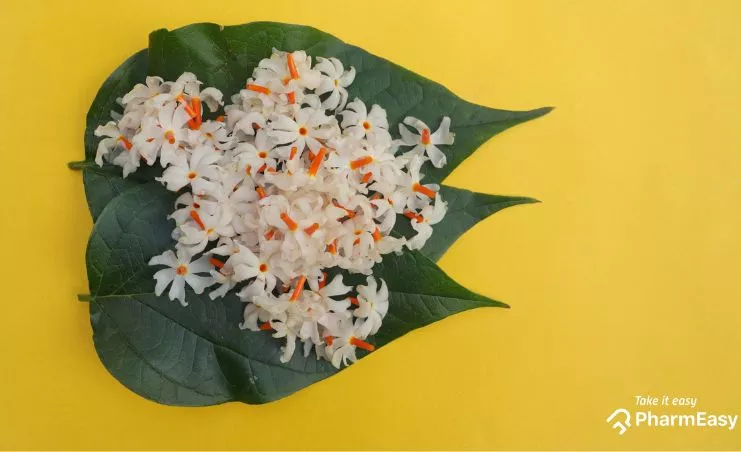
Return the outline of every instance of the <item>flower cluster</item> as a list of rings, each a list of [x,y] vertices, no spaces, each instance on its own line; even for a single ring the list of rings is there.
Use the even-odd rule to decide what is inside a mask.
[[[447,210],[435,184],[423,184],[421,170],[425,161],[441,168],[447,161],[438,146],[453,144],[449,118],[445,117],[435,133],[421,120],[407,116],[399,127],[400,139],[392,139],[385,110],[376,104],[369,109],[360,98],[348,102],[347,88],[355,79],[355,68],[345,69],[337,58],[318,58],[315,65],[303,50],[291,53],[274,50],[270,57],[262,60],[245,86],[217,116],[224,95],[215,88],[204,88],[192,73],[185,73],[172,83],[150,76],[120,100],[125,112],[95,132],[102,137],[95,161],[101,165],[106,161],[123,168],[124,177],[144,165],[160,164],[164,170],[158,181],[179,195],[170,218],[175,221],[175,250],[153,257],[149,264],[167,267],[155,273],[157,295],[165,292],[185,305],[185,284],[198,294],[215,285],[209,296],[214,299],[234,290],[246,305],[242,329],[272,331],[275,338],[286,338],[281,361],[289,361],[300,339],[306,355],[315,347],[317,356],[330,360],[336,367],[356,359],[356,349],[374,349],[365,339],[377,332],[388,309],[388,288],[370,274],[384,254],[422,247]],[[346,287],[340,274],[328,281],[326,270],[333,267],[367,275],[366,285]],[[409,221],[416,234],[409,239],[391,234],[396,221]]]

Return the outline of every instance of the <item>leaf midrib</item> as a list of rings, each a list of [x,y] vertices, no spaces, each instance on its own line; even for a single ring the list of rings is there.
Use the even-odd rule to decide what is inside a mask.
[[[408,295],[417,295],[441,299],[457,301],[461,301],[484,302],[489,301],[494,304],[498,303],[494,300],[491,300],[485,297],[481,296],[481,299],[475,298],[465,298],[453,297],[442,295],[436,294],[432,294],[420,292],[409,292],[394,290],[389,290],[390,293]]]

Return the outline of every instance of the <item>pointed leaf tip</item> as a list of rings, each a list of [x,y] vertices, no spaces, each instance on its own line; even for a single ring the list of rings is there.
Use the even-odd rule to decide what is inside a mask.
[[[157,270],[147,265],[148,258],[172,246],[171,227],[166,217],[175,199],[160,184],[148,183],[128,190],[109,203],[95,224],[88,246],[87,258],[91,297],[90,310],[95,346],[107,369],[126,386],[139,394],[161,403],[176,405],[210,405],[235,400],[251,403],[263,403],[281,398],[338,372],[329,362],[296,353],[288,363],[280,363],[281,343],[268,334],[241,331],[236,325],[243,317],[244,303],[233,293],[216,304],[205,294],[188,293],[189,308],[184,309],[164,296],[154,295],[153,275]],[[401,255],[389,254],[374,269],[374,275],[386,281],[390,300],[383,327],[375,336],[375,347],[380,347],[413,330],[470,309],[509,306],[473,292],[453,280],[431,260],[416,250]],[[130,372],[133,364],[145,374]],[[162,356],[172,356],[177,361],[163,360]],[[186,348],[193,344],[202,344],[194,350]],[[119,221],[123,214],[131,221]]]

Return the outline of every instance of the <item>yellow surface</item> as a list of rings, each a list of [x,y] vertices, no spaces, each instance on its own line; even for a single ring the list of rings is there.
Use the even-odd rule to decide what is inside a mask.
[[[0,177],[3,303],[0,328],[0,448],[168,448],[172,449],[297,448],[585,449],[741,448],[741,425],[734,431],[632,429],[620,438],[604,421],[618,407],[634,408],[633,396],[644,393],[697,396],[703,410],[741,414],[741,155],[741,1],[482,1],[470,2],[377,1],[350,3],[224,0],[217,2],[95,1],[0,1],[0,36],[2,41],[0,148],[3,171]],[[148,31],[200,21],[244,23],[256,19],[311,24],[438,81],[468,99],[505,109],[557,105],[553,114],[495,137],[448,179],[450,184],[484,192],[531,195],[545,203],[515,208],[492,217],[463,237],[440,262],[445,270],[465,286],[511,303],[514,309],[472,311],[411,334],[338,375],[286,399],[263,406],[229,405],[198,409],[163,407],[134,395],[107,374],[94,352],[86,305],[74,299],[86,289],[84,249],[91,226],[79,174],[66,169],[65,162],[81,158],[85,113],[103,79],[131,53],[146,46]]]

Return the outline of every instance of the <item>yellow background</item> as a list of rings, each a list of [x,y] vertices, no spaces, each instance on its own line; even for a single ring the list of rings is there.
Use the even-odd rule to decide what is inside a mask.
[[[741,1],[416,1],[314,2],[222,0],[215,2],[137,0],[81,2],[0,0],[2,115],[0,122],[0,215],[2,302],[0,313],[0,448],[245,448],[470,448],[587,449],[741,448],[740,430],[633,429],[620,438],[604,420],[617,407],[634,408],[635,394],[697,396],[702,410],[741,414],[741,122]],[[310,24],[440,82],[467,99],[512,110],[555,104],[553,114],[508,131],[485,145],[447,180],[449,184],[485,192],[530,195],[545,202],[500,212],[465,235],[440,262],[444,269],[469,288],[510,303],[512,310],[474,310],[411,334],[336,376],[281,401],[263,406],[230,405],[193,409],[160,406],[136,396],[108,375],[94,352],[86,304],[77,302],[74,294],[86,292],[84,251],[91,225],[79,174],[66,169],[66,161],[81,159],[85,113],[103,79],[131,53],[146,46],[149,31],[201,21],[235,24],[257,19]]]

